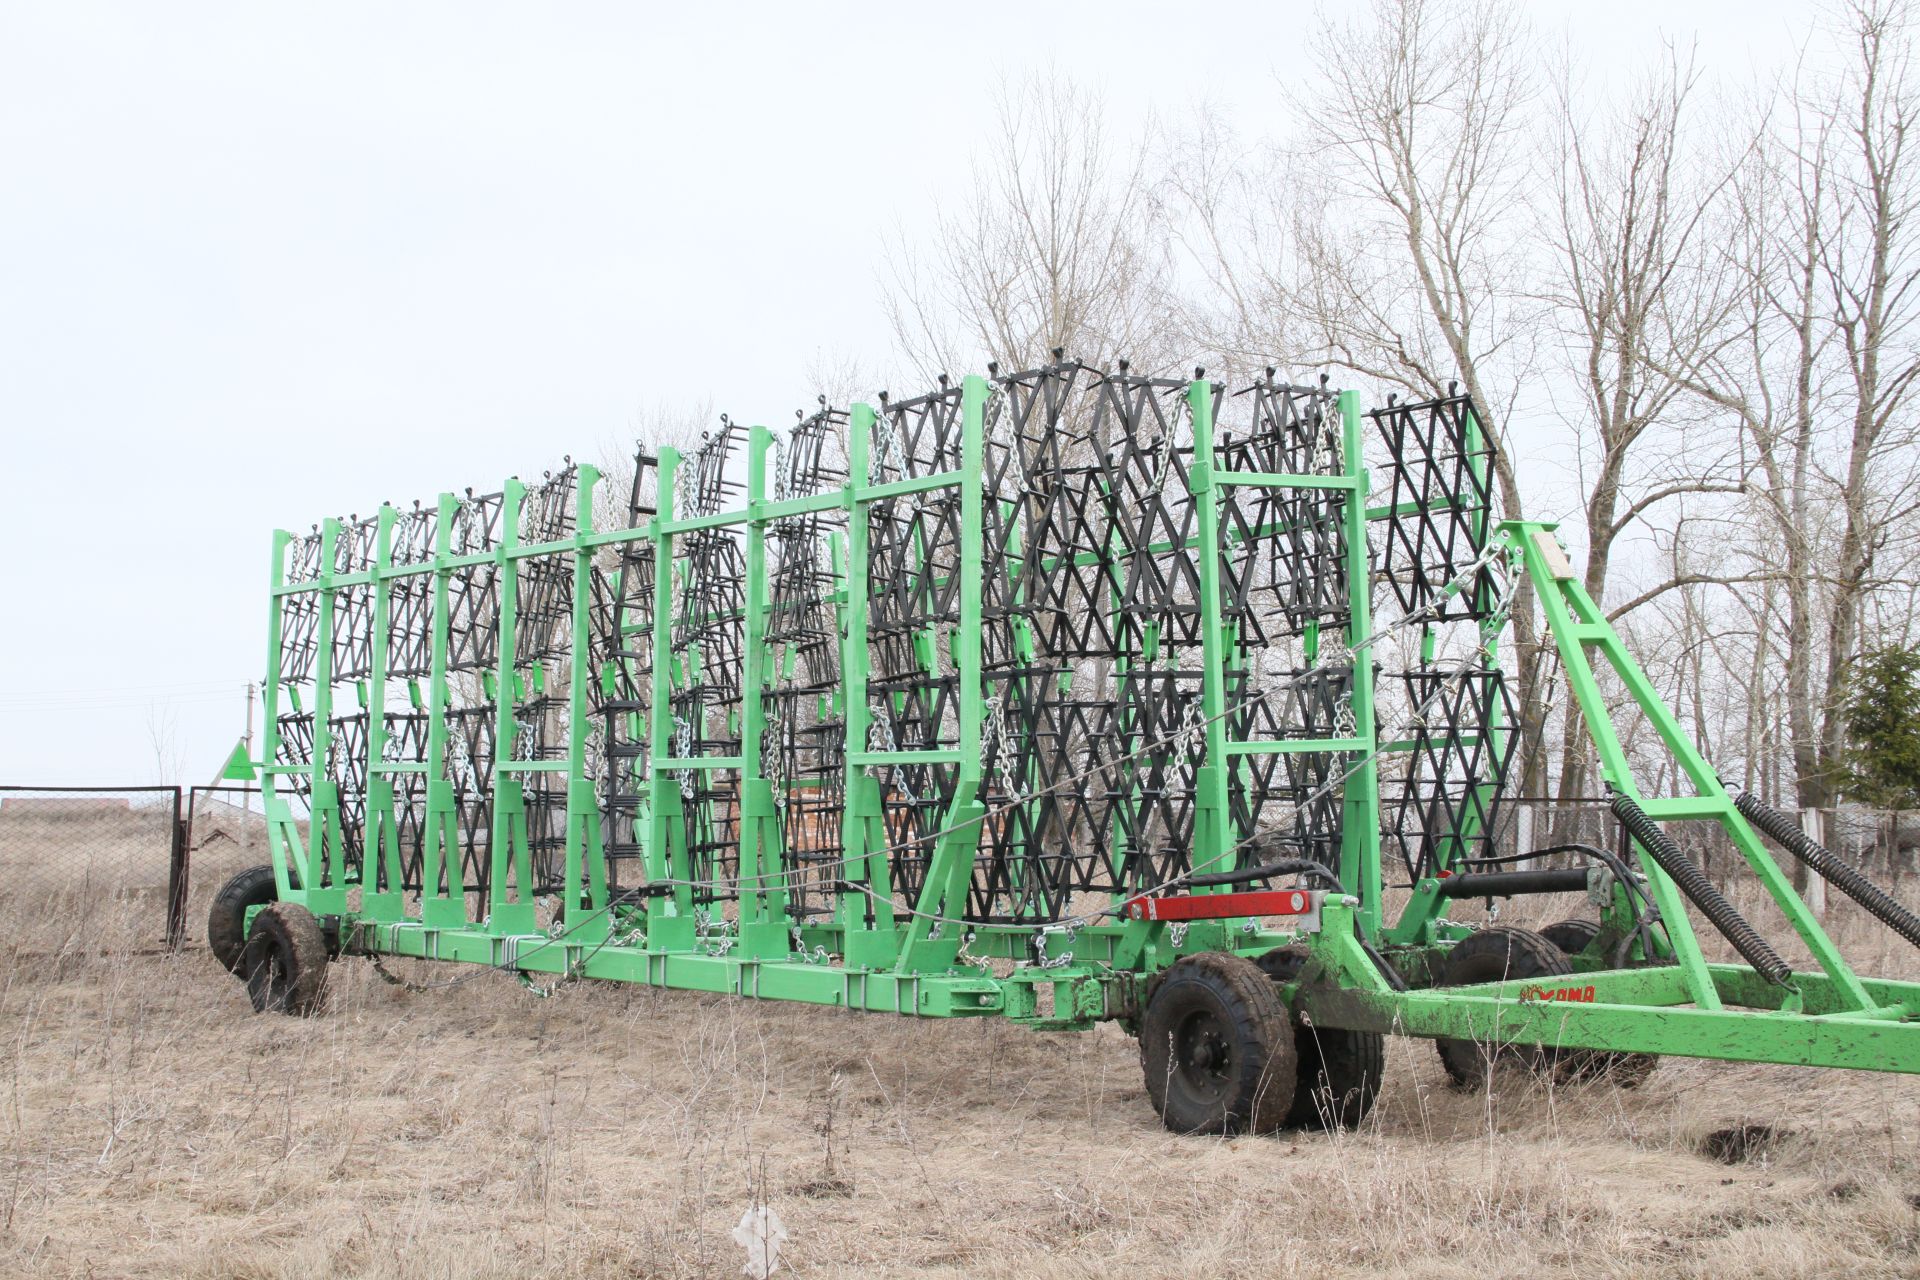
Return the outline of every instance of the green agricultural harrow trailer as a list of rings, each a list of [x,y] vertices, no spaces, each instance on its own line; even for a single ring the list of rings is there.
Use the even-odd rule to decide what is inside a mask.
[[[922,1017],[999,1017],[1050,1029],[1117,1021],[1140,1037],[1150,1099],[1174,1130],[1221,1131],[1354,1123],[1374,1099],[1386,1033],[1435,1038],[1449,1074],[1470,1085],[1500,1062],[1632,1083],[1662,1054],[1920,1072],[1920,984],[1863,979],[1842,958],[1756,831],[1765,831],[1916,945],[1920,921],[1751,796],[1731,797],[1574,576],[1550,525],[1494,516],[1490,441],[1469,400],[1457,395],[1363,411],[1356,394],[1262,378],[1235,389],[1062,363],[965,379],[914,398],[819,410],[778,431],[725,421],[692,452],[642,449],[617,487],[589,465],[274,537],[263,782],[273,863],[234,879],[214,905],[209,941],[263,1009],[313,1011],[331,958],[404,956],[517,973],[531,986],[580,977]],[[1626,838],[1535,850],[1502,843],[1513,716],[1498,649],[1522,583],[1530,583]],[[1673,824],[1711,824],[1732,844],[1815,964],[1796,973],[1683,852]],[[1455,901],[1584,892],[1594,911],[1542,931],[1449,921]],[[1607,691],[1638,707],[1687,784],[1676,796],[1643,793],[1607,711]],[[1694,919],[1722,934],[1744,964],[1709,962]]]

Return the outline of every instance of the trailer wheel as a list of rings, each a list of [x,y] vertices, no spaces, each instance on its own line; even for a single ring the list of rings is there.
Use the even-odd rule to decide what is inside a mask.
[[[1566,1050],[1561,1053],[1560,1071],[1563,1079],[1569,1083],[1585,1081],[1602,1080],[1619,1088],[1635,1088],[1642,1084],[1658,1067],[1661,1058],[1656,1053],[1616,1052],[1596,1050]]]
[[[1139,1038],[1149,1100],[1168,1128],[1179,1133],[1268,1133],[1284,1125],[1294,1098],[1297,1064],[1288,1014],[1273,983],[1254,961],[1224,953],[1202,953],[1180,959],[1164,973],[1148,1001]]]
[[[1290,1026],[1298,1064],[1295,1093],[1284,1125],[1289,1128],[1332,1129],[1356,1127],[1369,1113],[1380,1092],[1385,1070],[1384,1036],[1378,1032],[1314,1026],[1296,1014],[1291,1016]],[[1296,981],[1309,955],[1305,947],[1294,945],[1274,949],[1260,956],[1255,963],[1275,982]]]
[[[238,975],[242,973],[246,940],[246,912],[251,907],[272,902],[277,894],[273,868],[263,865],[243,870],[229,879],[216,895],[210,910],[207,925],[207,940],[213,955],[229,972]]]
[[[256,1012],[283,1012],[295,1016],[309,1016],[318,1010],[323,994],[328,958],[325,936],[319,922],[305,907],[290,902],[275,902],[263,908],[254,918],[243,956],[248,993]]]
[[[1583,1050],[1563,1052],[1561,1068],[1569,1080],[1603,1079],[1622,1088],[1636,1087],[1647,1079],[1659,1064],[1659,1056],[1654,1054]],[[1539,932],[1569,957],[1584,951],[1599,933],[1599,922],[1576,918],[1549,925]]]
[[[1561,949],[1539,933],[1511,926],[1494,926],[1478,930],[1454,945],[1443,961],[1436,985],[1442,987],[1470,985],[1520,978],[1551,978],[1571,975],[1571,966]],[[1473,1088],[1485,1083],[1495,1065],[1518,1064],[1538,1072],[1552,1071],[1561,1057],[1555,1049],[1545,1046],[1496,1044],[1478,1040],[1438,1039],[1435,1043],[1447,1074],[1456,1087]]]
[[[1546,926],[1539,933],[1569,957],[1582,953],[1599,934],[1600,924],[1596,921],[1579,918],[1571,918]]]

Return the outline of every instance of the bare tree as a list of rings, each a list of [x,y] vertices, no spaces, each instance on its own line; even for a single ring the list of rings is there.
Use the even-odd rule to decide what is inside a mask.
[[[1722,256],[1708,241],[1714,211],[1731,186],[1739,157],[1715,167],[1691,141],[1691,103],[1699,81],[1691,62],[1670,49],[1664,62],[1633,90],[1620,111],[1608,111],[1573,91],[1570,65],[1558,98],[1558,198],[1547,233],[1552,252],[1551,301],[1565,339],[1566,383],[1574,389],[1572,422],[1583,475],[1584,589],[1605,604],[1617,544],[1628,532],[1688,495],[1741,492],[1736,453],[1690,435],[1679,411],[1693,409],[1680,368],[1698,362],[1703,352],[1725,338],[1725,319],[1737,298]],[[1614,610],[1619,617],[1678,588],[1686,604],[1698,607],[1689,589],[1716,580],[1714,573],[1675,558],[1669,576]],[[1560,784],[1563,800],[1586,790],[1587,741],[1576,716],[1563,721]]]
[[[1731,222],[1718,236],[1738,269],[1742,293],[1722,343],[1682,359],[1682,375],[1692,393],[1729,414],[1746,441],[1752,563],[1779,577],[1767,622],[1782,634],[1774,647],[1786,664],[1785,711],[1795,799],[1802,809],[1826,810],[1834,802],[1833,770],[1846,738],[1839,697],[1849,666],[1861,649],[1868,609],[1889,587],[1888,567],[1911,563],[1915,541],[1907,529],[1920,504],[1919,435],[1896,411],[1920,369],[1913,340],[1920,262],[1912,221],[1920,188],[1904,144],[1920,104],[1909,66],[1908,4],[1901,0],[1853,0],[1840,13],[1847,54],[1844,74],[1810,88],[1798,84],[1763,128],[1760,144],[1738,172]]]
[[[1439,395],[1462,383],[1501,444],[1494,455],[1495,484],[1508,512],[1524,509],[1504,425],[1534,364],[1533,338],[1543,311],[1526,251],[1531,219],[1525,194],[1528,155],[1529,39],[1520,8],[1504,0],[1376,0],[1361,18],[1323,23],[1312,41],[1312,74],[1282,84],[1298,118],[1300,137],[1283,158],[1246,153],[1269,164],[1258,181],[1217,122],[1206,122],[1170,181],[1186,213],[1185,242],[1203,262],[1214,299],[1213,344],[1231,357],[1277,356],[1289,365],[1327,364],[1417,395]],[[1540,741],[1539,649],[1530,591],[1523,589],[1514,605],[1520,743]],[[1537,790],[1538,752],[1527,751],[1522,787]],[[1284,244],[1270,231],[1244,239],[1247,227],[1285,227]]]
[[[925,378],[992,360],[1009,369],[1029,367],[1057,348],[1097,366],[1125,358],[1141,369],[1171,366],[1168,258],[1146,170],[1147,147],[1118,147],[1109,135],[1101,98],[1055,75],[1002,86],[991,145],[973,160],[971,191],[941,209],[931,242],[922,248],[896,243],[888,254],[887,310],[901,348]]]
[[[1834,105],[1837,141],[1847,157],[1833,188],[1838,234],[1826,241],[1821,263],[1851,393],[1851,420],[1843,470],[1837,476],[1841,528],[1827,628],[1826,715],[1820,750],[1820,785],[1824,791],[1845,744],[1845,726],[1839,703],[1848,668],[1860,651],[1863,610],[1874,583],[1877,558],[1888,542],[1920,509],[1911,454],[1913,426],[1895,414],[1920,371],[1915,342],[1920,264],[1914,217],[1920,210],[1920,186],[1906,144],[1920,119],[1920,88],[1912,67],[1911,8],[1904,0],[1851,0],[1843,12],[1853,60]]]
[[[660,401],[639,411],[625,436],[604,438],[599,445],[596,464],[603,477],[595,496],[595,523],[600,528],[625,526],[633,498],[636,452],[640,450],[656,458],[661,447],[671,447],[685,454],[697,448],[703,437],[717,422],[711,401],[688,406]],[[642,479],[641,502],[657,506],[657,471],[650,470]],[[607,567],[618,561],[618,548],[605,548],[600,561]]]

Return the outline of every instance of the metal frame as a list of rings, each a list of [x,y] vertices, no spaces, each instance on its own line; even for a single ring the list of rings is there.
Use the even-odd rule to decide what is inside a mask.
[[[595,528],[596,469],[573,466],[536,490],[510,479],[497,497],[441,495],[435,507],[274,536],[261,782],[279,896],[335,923],[344,950],[935,1017],[996,1015],[1051,1028],[1137,1017],[1150,979],[1184,954],[1308,943],[1310,960],[1284,994],[1321,1025],[1739,1059],[1920,1071],[1920,984],[1864,980],[1852,972],[1567,566],[1550,525],[1491,518],[1488,436],[1464,396],[1362,413],[1358,394],[1259,382],[1241,402],[1203,378],[1181,384],[1061,366],[946,384],[920,399],[823,411],[791,432],[746,431],[744,503],[731,509],[733,423],[694,456],[641,454],[627,521]],[[1420,985],[1464,928],[1446,919],[1445,879],[1474,866],[1500,797],[1508,742],[1496,650],[1517,576],[1533,583],[1609,785],[1658,820],[1719,823],[1821,966],[1781,983],[1704,958],[1676,883],[1650,858],[1637,869],[1660,917],[1620,969],[1586,956],[1572,994],[1518,982],[1446,989]],[[1597,657],[1651,721],[1696,795],[1648,798],[1638,790],[1599,689]],[[1419,636],[1419,667],[1387,682],[1411,703],[1411,727],[1389,725],[1375,671],[1385,629]],[[448,734],[461,716],[492,721],[485,788],[465,776]],[[1382,828],[1414,876],[1407,909],[1386,920]],[[1389,504],[1369,510],[1368,422],[1386,444]],[[1607,926],[1624,937],[1636,899],[1614,884]],[[1261,660],[1290,644],[1303,665],[1276,683]],[[1384,579],[1400,612],[1377,630],[1373,598]],[[1090,661],[1112,696],[1075,700]],[[817,449],[844,427],[844,470]],[[1384,531],[1382,565],[1369,564],[1369,529]],[[1223,404],[1249,424],[1221,430]]]

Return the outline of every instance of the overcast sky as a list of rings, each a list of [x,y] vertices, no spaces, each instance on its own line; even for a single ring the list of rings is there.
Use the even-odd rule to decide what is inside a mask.
[[[1274,71],[1296,51],[1305,5],[648,6],[639,4],[26,4],[0,0],[0,738],[0,783],[121,783],[210,778],[243,728],[245,683],[263,671],[269,531],[538,470],[631,433],[645,406],[707,402],[746,421],[788,421],[822,360],[885,365],[891,338],[879,305],[879,239],[892,229],[913,238],[991,123],[996,78],[1053,66],[1102,91],[1120,127],[1211,100],[1249,134],[1275,130]],[[1735,77],[1781,64],[1804,33],[1805,0],[1537,0],[1542,25],[1566,29],[1602,74],[1639,62],[1662,35],[1698,40],[1706,70]],[[164,767],[152,741],[156,727],[174,739]]]

